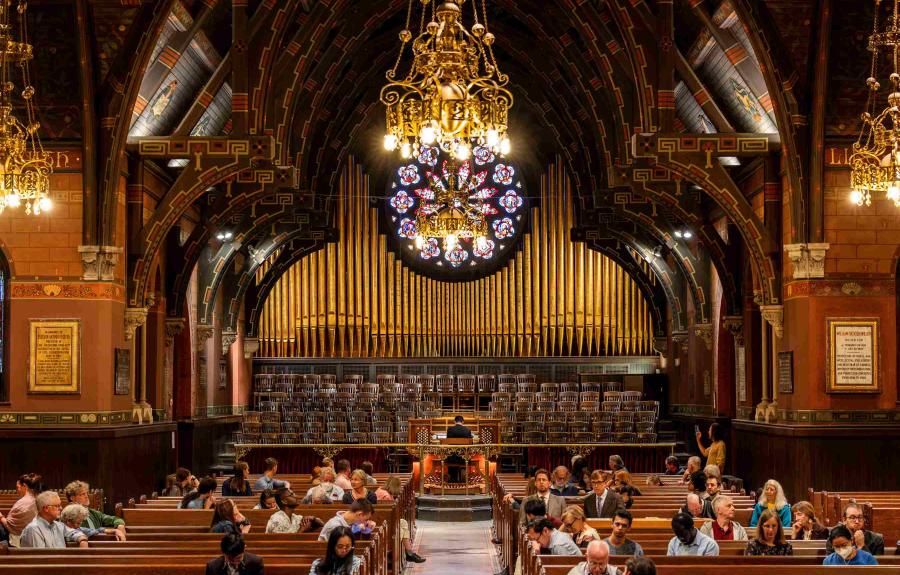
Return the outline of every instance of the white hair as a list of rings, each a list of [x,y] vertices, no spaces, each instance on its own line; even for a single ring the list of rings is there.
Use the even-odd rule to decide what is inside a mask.
[[[703,471],[707,478],[714,477],[718,479],[721,484],[721,472],[718,466],[714,464],[710,464],[705,467]]]
[[[781,510],[784,506],[788,505],[783,489],[779,482],[773,479],[769,479],[765,484],[758,500],[758,503],[765,506],[768,501],[764,488],[771,484],[775,486],[776,492],[775,506],[777,510]]]
[[[66,506],[61,512],[60,519],[66,525],[72,524],[80,526],[88,515],[89,512],[87,508],[82,505],[75,503]]]
[[[730,496],[722,494],[715,497],[712,503],[714,510],[718,513],[720,509],[726,505],[726,504],[733,503],[733,500]]]
[[[35,501],[36,508],[39,512],[45,507],[52,504],[50,503],[55,500],[60,501],[58,493],[54,491],[43,491],[36,496]]]
[[[605,551],[605,555],[609,556],[610,552],[609,545],[605,541],[599,540],[592,540],[588,545],[585,551],[585,557],[591,554]]]

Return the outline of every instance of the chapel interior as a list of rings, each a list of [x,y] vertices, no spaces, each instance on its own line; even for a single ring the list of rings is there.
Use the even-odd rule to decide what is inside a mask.
[[[567,504],[582,508],[595,470],[615,473],[618,455],[632,485],[631,533],[661,574],[825,574],[825,542],[794,541],[793,558],[757,558],[727,541],[718,556],[675,562],[665,549],[693,475],[711,463],[751,539],[762,530],[746,523],[773,478],[789,504],[809,501],[823,527],[846,524],[847,505],[857,505],[865,528],[885,538],[879,566],[855,568],[878,574],[900,566],[900,374],[900,8],[891,0],[0,0],[0,519],[12,512],[24,474],[34,473],[67,504],[67,484],[87,482],[91,507],[125,522],[126,542],[107,532],[80,548],[30,550],[0,541],[0,573],[198,574],[220,551],[220,535],[208,533],[213,509],[183,510],[170,489],[177,469],[224,484],[246,464],[251,485],[277,459],[277,478],[289,480],[298,501],[322,480],[321,470],[344,460],[378,484],[399,478],[393,501],[374,504],[374,528],[354,543],[363,575],[466,573],[567,575],[577,563],[534,548],[519,514],[540,470],[578,469]],[[253,527],[242,539],[270,573],[305,573],[327,547],[312,534],[270,535],[257,489],[234,500]],[[328,520],[348,505],[304,501],[295,512]],[[701,467],[666,476],[668,456],[681,468],[698,456]],[[621,573],[644,573],[613,553],[608,562]],[[475,435],[453,439],[455,416]],[[586,519],[605,538],[610,518]]]

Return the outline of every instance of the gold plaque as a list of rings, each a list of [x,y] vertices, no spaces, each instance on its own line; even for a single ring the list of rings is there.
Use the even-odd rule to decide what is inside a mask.
[[[29,326],[30,340],[29,351],[28,392],[34,394],[79,394],[81,379],[81,322],[77,319],[32,319]]]
[[[826,318],[827,334],[827,393],[877,393],[881,392],[879,361],[879,320],[875,318]]]

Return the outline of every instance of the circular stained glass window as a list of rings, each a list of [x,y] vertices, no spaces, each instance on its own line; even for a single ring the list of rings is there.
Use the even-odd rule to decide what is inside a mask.
[[[418,155],[404,162],[395,169],[389,184],[386,208],[390,233],[398,244],[404,261],[418,271],[439,275],[444,278],[471,279],[491,273],[513,253],[527,222],[528,210],[524,185],[516,167],[486,147],[475,147],[469,159],[461,161],[453,159],[437,147],[423,147]],[[442,229],[443,234],[436,233],[436,228]]]

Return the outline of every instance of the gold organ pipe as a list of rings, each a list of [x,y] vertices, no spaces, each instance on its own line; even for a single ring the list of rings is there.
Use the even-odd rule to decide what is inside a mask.
[[[649,307],[636,283],[612,260],[580,243],[570,242],[569,231],[574,226],[574,204],[570,182],[559,160],[540,181],[541,204],[531,210],[532,225],[514,258],[494,274],[471,282],[442,282],[414,273],[387,247],[386,237],[378,233],[379,211],[368,204],[369,178],[352,159],[340,179],[335,218],[340,240],[304,257],[279,279],[265,302],[260,323],[261,355],[303,357],[557,356],[594,356],[640,354],[650,351],[653,327]],[[261,281],[269,267],[272,257],[257,270],[256,281]]]

